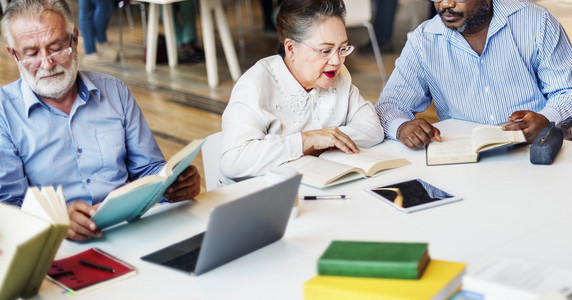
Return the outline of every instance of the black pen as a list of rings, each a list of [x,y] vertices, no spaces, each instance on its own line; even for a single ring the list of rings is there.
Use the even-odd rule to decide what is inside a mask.
[[[112,273],[116,272],[115,271],[114,269],[109,267],[105,266],[89,261],[82,259],[79,260],[80,264],[90,267],[107,272]]]
[[[305,196],[304,195],[303,200],[322,200],[339,199],[349,199],[349,196],[345,195],[317,195],[315,196]]]

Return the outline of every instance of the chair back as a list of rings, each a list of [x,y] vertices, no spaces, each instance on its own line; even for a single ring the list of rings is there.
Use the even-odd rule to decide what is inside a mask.
[[[3,15],[3,13],[7,8],[8,4],[8,0],[0,0],[0,7],[1,9],[0,11]]]
[[[206,190],[208,191],[213,190],[220,187],[219,181],[220,171],[221,132],[217,132],[208,136],[205,141],[202,147],[202,153],[205,182]]]
[[[363,22],[370,22],[372,18],[372,13],[371,0],[346,0],[344,1],[346,8],[346,20],[345,18],[346,27],[350,27],[363,26]]]

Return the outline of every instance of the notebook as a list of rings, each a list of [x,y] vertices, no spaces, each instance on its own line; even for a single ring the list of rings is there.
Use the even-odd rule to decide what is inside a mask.
[[[298,190],[302,175],[295,176],[267,188],[214,208],[210,216],[206,231],[202,233],[142,257],[141,259],[186,272],[195,275],[199,275],[279,240],[283,237]]]
[[[52,265],[48,273],[48,278],[57,284],[66,289],[71,293],[76,295],[96,288],[100,286],[106,285],[125,278],[133,276],[136,274],[135,268],[116,257],[98,248],[91,248],[87,250],[63,259],[53,261]]]

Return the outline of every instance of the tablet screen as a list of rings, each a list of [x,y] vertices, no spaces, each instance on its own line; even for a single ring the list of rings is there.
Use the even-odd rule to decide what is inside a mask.
[[[425,181],[420,179],[411,179],[377,187],[369,188],[367,191],[371,193],[379,199],[386,203],[390,204],[399,210],[405,212],[410,212],[436,206],[460,200],[461,198],[444,191]]]

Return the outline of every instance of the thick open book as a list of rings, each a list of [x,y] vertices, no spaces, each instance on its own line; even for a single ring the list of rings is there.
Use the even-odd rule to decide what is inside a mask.
[[[471,135],[447,136],[443,136],[441,142],[434,141],[427,145],[426,149],[427,165],[455,164],[460,163],[473,163],[478,161],[479,152],[496,148],[498,147],[526,142],[526,138],[521,130],[517,131],[505,131],[499,126],[480,126],[473,129]]]
[[[66,203],[61,186],[57,191],[51,186],[46,186],[41,189],[34,187],[29,187],[27,191],[21,208],[0,203],[0,299],[27,298],[36,295],[65,236],[70,225]]]
[[[355,154],[348,154],[338,149],[326,151],[318,157],[308,155],[282,165],[296,169],[299,173],[303,174],[302,183],[316,187],[321,188],[365,177],[370,177],[382,171],[396,168],[410,164],[409,161],[403,158],[398,158],[380,153],[371,149],[364,149],[360,148],[360,152]]]
[[[189,166],[201,149],[204,139],[193,141],[169,159],[159,174],[146,176],[131,182],[110,192],[91,219],[97,224],[97,228],[100,230],[119,223],[123,221],[131,222],[137,220],[154,205],[163,199],[163,195],[167,189],[186,168]]]

